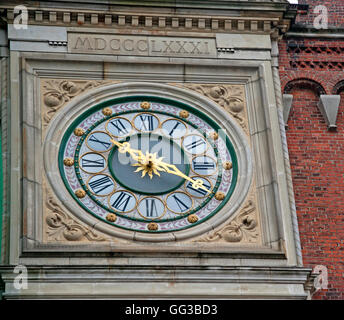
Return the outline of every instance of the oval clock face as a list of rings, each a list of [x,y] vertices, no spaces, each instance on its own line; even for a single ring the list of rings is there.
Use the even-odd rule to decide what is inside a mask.
[[[96,105],[79,116],[67,130],[62,139],[59,155],[59,166],[61,175],[68,190],[81,207],[89,213],[111,225],[133,231],[156,233],[163,232],[173,232],[196,226],[219,213],[230,197],[235,187],[238,169],[236,155],[229,139],[214,120],[190,106],[164,98],[135,96],[115,99]]]

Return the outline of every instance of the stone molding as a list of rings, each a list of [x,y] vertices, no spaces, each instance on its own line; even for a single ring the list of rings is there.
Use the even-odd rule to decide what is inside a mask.
[[[10,160],[9,132],[10,130],[8,118],[10,110],[9,105],[9,97],[10,93],[9,80],[9,58],[5,56],[3,57],[0,56],[0,115],[1,125],[0,127],[2,136],[1,137],[2,150],[1,159],[3,168],[2,187],[3,185],[2,194],[2,205],[0,217],[0,224],[1,228],[0,233],[1,238],[0,243],[0,253],[1,251],[0,263],[4,263],[6,260],[8,247],[9,219],[8,209],[9,205],[8,195],[10,191],[9,182],[9,175],[7,174],[7,170]]]
[[[311,269],[288,266],[283,267],[273,266],[268,267],[260,266],[241,266],[209,265],[205,264],[192,266],[188,265],[177,266],[172,263],[164,266],[127,265],[122,262],[122,265],[94,265],[55,265],[50,266],[34,265],[28,265],[29,285],[27,290],[16,290],[14,285],[17,274],[13,272],[14,265],[0,266],[0,270],[5,287],[4,295],[6,299],[96,299],[116,299],[126,297],[132,299],[162,298],[167,299],[183,298],[212,299],[294,299],[305,300],[310,298],[310,294],[313,287],[314,277]]]
[[[289,154],[285,127],[286,121],[284,120],[285,116],[283,97],[281,88],[281,84],[278,64],[279,50],[277,40],[273,44],[274,49],[272,55],[276,61],[276,64],[272,65],[272,69],[273,83],[276,102],[277,110],[277,116],[280,130],[281,143],[281,147],[283,155],[284,168],[282,169],[285,173],[286,184],[283,186],[286,187],[289,201],[283,204],[284,207],[289,207],[290,217],[288,223],[293,231],[293,237],[289,239],[291,245],[295,251],[295,262],[298,266],[302,266],[302,254],[296,209],[291,170],[289,158]],[[282,245],[283,249],[287,251],[288,246],[287,241],[283,240]]]
[[[132,29],[145,28],[145,30],[155,29],[162,30],[182,31],[187,32],[191,31],[206,32],[242,32],[272,34],[285,33],[289,28],[291,20],[282,18],[283,13],[276,15],[262,17],[254,16],[226,16],[216,15],[212,16],[206,15],[172,14],[156,13],[128,12],[89,10],[56,9],[28,7],[28,12],[29,18],[28,23],[33,25],[66,26],[99,27],[103,27],[124,29],[128,30]],[[11,6],[3,6],[7,11],[7,23],[12,24],[15,17],[14,12]],[[228,11],[232,10],[229,7]]]

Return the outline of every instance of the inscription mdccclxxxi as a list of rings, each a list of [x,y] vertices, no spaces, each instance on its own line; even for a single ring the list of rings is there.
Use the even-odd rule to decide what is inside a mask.
[[[192,38],[170,37],[136,36],[124,36],[97,34],[68,33],[68,52],[75,53],[129,55],[154,56],[172,56],[195,57],[216,57],[216,50],[215,39],[209,38]]]

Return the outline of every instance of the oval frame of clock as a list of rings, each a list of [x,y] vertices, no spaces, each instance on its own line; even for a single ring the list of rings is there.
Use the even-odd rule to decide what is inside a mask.
[[[66,208],[79,219],[98,230],[111,236],[130,240],[153,241],[168,241],[183,240],[203,234],[217,227],[226,221],[239,209],[247,195],[252,179],[252,166],[251,155],[245,134],[229,114],[214,102],[195,92],[164,84],[131,82],[101,86],[75,98],[63,108],[50,123],[44,143],[44,160],[45,172],[53,191]],[[161,145],[154,161],[149,162],[156,170],[149,171],[143,164],[153,152],[157,139]],[[173,147],[173,153],[183,157],[183,164],[174,166],[165,150]],[[128,142],[129,148],[121,150],[124,142]],[[163,168],[166,163],[172,164],[167,170]],[[198,180],[202,187],[194,184]]]

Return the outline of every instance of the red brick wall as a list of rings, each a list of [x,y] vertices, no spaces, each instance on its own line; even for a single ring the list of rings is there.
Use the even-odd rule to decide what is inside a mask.
[[[280,52],[280,75],[283,89],[287,83],[294,79],[300,79],[304,78],[313,80],[320,84],[324,89],[326,94],[332,94],[335,86],[339,81],[344,80],[344,40],[326,40],[297,38],[289,39],[281,41],[279,46]]]
[[[344,299],[344,263],[344,165],[344,94],[342,94],[342,101],[338,118],[338,132],[328,132],[324,119],[317,108],[318,96],[310,89],[295,89],[291,92],[294,96],[293,108],[288,123],[287,137],[290,155],[296,203],[304,265],[312,268],[318,265],[324,265],[328,268],[329,282],[328,290],[321,290],[313,297],[324,299]]]
[[[296,38],[280,41],[280,73],[283,92],[286,91],[294,96],[293,103],[288,123],[287,136],[299,226],[304,266],[313,268],[317,265],[326,266],[328,271],[328,289],[318,291],[312,299],[344,299],[344,89],[341,93],[341,102],[338,115],[336,131],[328,131],[326,123],[317,106],[319,99],[319,94],[338,94],[336,84],[344,80],[344,41]],[[330,1],[306,1],[313,6],[319,4],[327,5],[334,10],[330,20],[332,24],[344,25],[344,0],[334,0]],[[307,21],[307,17],[303,17],[297,20]],[[308,17],[309,22],[313,17]]]
[[[342,0],[299,0],[299,4],[309,4],[309,14],[305,15],[299,15],[296,20],[297,23],[308,25],[312,25],[315,17],[319,14],[314,13],[314,8],[319,5],[326,6],[329,15],[328,19],[329,27],[339,27],[344,28],[344,1]]]

